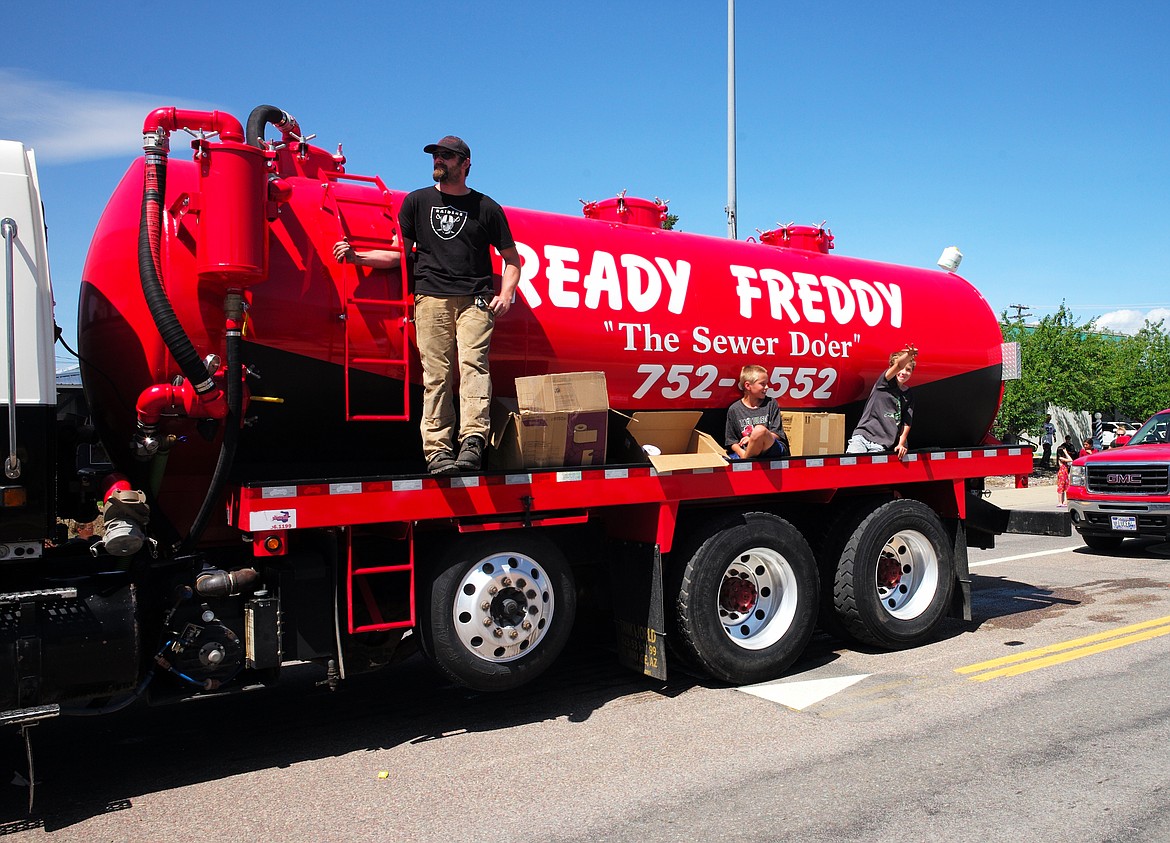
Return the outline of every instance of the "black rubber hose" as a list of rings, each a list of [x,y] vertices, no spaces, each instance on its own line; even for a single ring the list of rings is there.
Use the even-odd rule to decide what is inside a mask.
[[[215,508],[220,494],[228,478],[237,448],[241,424],[242,392],[241,331],[233,328],[226,333],[226,350],[225,387],[227,406],[227,413],[224,419],[224,435],[216,465],[206,495],[182,547],[189,552],[198,540]]]
[[[271,124],[277,127],[282,127],[290,122],[290,118],[283,110],[271,105],[259,105],[253,109],[248,118],[246,125],[246,143],[258,147],[262,146],[266,124]]]
[[[162,284],[153,245],[161,239],[161,226],[165,193],[166,161],[165,157],[160,161],[147,161],[144,171],[144,188],[138,246],[138,260],[140,279],[146,301],[160,335],[185,376],[191,383],[198,394],[204,394],[215,388],[214,382],[174,312]],[[153,205],[155,213],[150,213]]]

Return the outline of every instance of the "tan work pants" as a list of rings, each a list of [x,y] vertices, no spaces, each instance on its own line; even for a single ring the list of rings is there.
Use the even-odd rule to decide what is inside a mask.
[[[485,307],[478,307],[474,296],[443,298],[419,294],[415,296],[415,328],[422,369],[424,392],[421,425],[424,459],[443,451],[457,452],[459,441],[474,433],[489,439],[491,388],[488,359],[495,314]],[[459,424],[459,440],[454,437],[456,419],[454,410],[455,370],[456,360],[458,364]]]

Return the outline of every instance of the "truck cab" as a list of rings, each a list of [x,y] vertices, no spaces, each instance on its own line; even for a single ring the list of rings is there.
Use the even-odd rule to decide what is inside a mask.
[[[1116,550],[1125,538],[1144,536],[1170,540],[1170,408],[1156,414],[1145,422],[1126,445],[1079,458],[1070,468],[1068,496],[1073,524],[1087,545],[1094,550]]]
[[[0,437],[3,442],[3,505],[0,509],[0,563],[40,556],[42,540],[50,536],[54,526],[55,500],[54,458],[57,445],[54,420],[58,409],[54,370],[54,327],[45,224],[40,200],[34,153],[19,142],[2,140],[0,146],[0,250],[7,308],[0,304]]]

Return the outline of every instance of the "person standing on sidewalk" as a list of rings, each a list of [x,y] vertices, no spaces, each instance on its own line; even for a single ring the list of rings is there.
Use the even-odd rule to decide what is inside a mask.
[[[1051,456],[1056,434],[1056,428],[1052,421],[1051,415],[1046,415],[1045,421],[1042,427],[1042,435],[1041,439],[1042,449],[1042,464],[1045,469],[1051,468]]]
[[[1067,507],[1067,491],[1069,484],[1069,469],[1075,458],[1073,452],[1074,448],[1071,435],[1065,435],[1064,441],[1057,449],[1056,453],[1058,466],[1056,481],[1056,487],[1058,495],[1058,506],[1062,508]]]
[[[412,262],[415,328],[422,370],[424,393],[421,426],[424,455],[429,473],[435,474],[479,470],[490,429],[491,384],[488,359],[495,318],[508,313],[520,276],[520,259],[505,214],[495,201],[465,184],[471,165],[470,148],[461,138],[449,134],[422,150],[432,156],[434,186],[414,190],[404,199],[398,214],[404,253]],[[495,293],[490,247],[494,246],[504,260],[500,291]],[[458,369],[459,415],[455,415],[454,388],[456,365]],[[362,259],[370,266],[372,253],[362,253]]]

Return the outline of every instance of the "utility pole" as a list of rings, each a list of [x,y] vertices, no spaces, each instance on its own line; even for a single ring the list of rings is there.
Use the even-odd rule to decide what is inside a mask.
[[[728,201],[725,209],[728,225],[728,238],[737,240],[736,172],[736,127],[735,104],[735,62],[734,39],[734,0],[728,0],[728,68],[727,72],[728,88],[728,165]]]
[[[1023,320],[1023,318],[1032,316],[1028,306],[1019,304],[1010,304],[1007,308],[1016,310],[1015,321],[1019,322]]]

